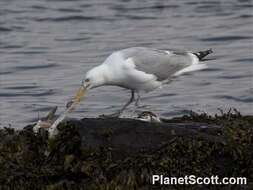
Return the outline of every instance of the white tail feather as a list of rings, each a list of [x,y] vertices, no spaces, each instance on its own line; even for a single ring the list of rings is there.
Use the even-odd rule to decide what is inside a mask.
[[[195,71],[202,70],[207,68],[207,65],[205,64],[194,64],[192,65],[191,65],[181,70],[180,70],[173,75],[173,76],[177,76],[187,73]]]

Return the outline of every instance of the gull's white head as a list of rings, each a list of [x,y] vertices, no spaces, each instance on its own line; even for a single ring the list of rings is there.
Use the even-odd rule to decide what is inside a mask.
[[[73,110],[74,106],[81,101],[81,99],[85,94],[88,89],[94,88],[107,84],[107,79],[106,81],[108,75],[106,71],[107,71],[105,66],[101,65],[94,68],[87,72],[83,81],[82,85],[78,90],[76,93],[76,94],[72,100],[68,102],[66,106],[70,111]]]
[[[106,69],[104,65],[100,65],[88,71],[85,76],[83,83],[83,85],[86,89],[90,89],[98,87],[106,84],[107,81]]]

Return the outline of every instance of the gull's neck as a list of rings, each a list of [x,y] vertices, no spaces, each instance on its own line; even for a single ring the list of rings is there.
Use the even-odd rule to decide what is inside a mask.
[[[106,64],[102,64],[94,68],[94,72],[96,73],[97,77],[96,77],[98,81],[97,82],[99,83],[98,86],[106,85],[110,84],[111,78],[111,77],[108,66]]]

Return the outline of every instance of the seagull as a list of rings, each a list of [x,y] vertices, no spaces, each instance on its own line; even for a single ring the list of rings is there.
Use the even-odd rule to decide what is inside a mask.
[[[100,65],[93,68],[87,72],[82,83],[82,87],[86,90],[96,88],[101,86],[110,85],[122,87],[131,90],[131,96],[129,100],[121,109],[114,113],[105,117],[119,117],[130,104],[134,102],[136,107],[139,105],[140,96],[140,92],[149,92],[160,88],[164,85],[170,83],[175,78],[186,73],[201,70],[207,68],[203,58],[214,51],[211,49],[195,53],[188,51],[168,50],[164,50],[141,47],[133,47],[124,49],[114,52]],[[137,98],[134,97],[136,93]]]

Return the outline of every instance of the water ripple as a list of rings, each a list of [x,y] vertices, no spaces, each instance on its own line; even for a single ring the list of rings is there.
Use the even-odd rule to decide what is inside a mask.
[[[12,71],[0,71],[0,75],[4,75],[11,74],[14,72]]]
[[[101,21],[112,21],[113,19],[103,17],[95,16],[89,16],[75,15],[73,15],[71,16],[52,17],[38,18],[37,18],[33,20],[40,22],[59,22],[76,21],[94,21],[92,20]]]
[[[225,79],[235,79],[248,78],[252,78],[252,75],[247,75],[243,74],[245,75],[231,75],[219,76],[216,78]]]
[[[0,32],[8,32],[12,31],[12,29],[5,27],[0,27]]]
[[[151,9],[157,10],[170,9],[174,9],[179,7],[179,5],[164,5],[160,4],[162,5],[153,5],[149,6],[135,7],[127,7],[120,5],[114,5],[110,7],[110,8],[114,10],[127,12],[128,11],[132,11],[147,10],[153,10]]]
[[[242,62],[253,63],[253,58],[239,58],[241,59],[236,59],[232,61],[234,62]]]
[[[50,63],[52,64],[48,64],[34,65],[20,66],[16,66],[15,69],[20,70],[27,70],[40,69],[44,69],[49,68],[56,67],[59,65],[55,63]]]
[[[20,90],[31,89],[38,88],[38,86],[31,85],[28,85],[24,86],[13,86],[5,87],[4,89],[16,90]]]
[[[84,41],[89,40],[92,38],[90,37],[78,37],[76,38],[55,38],[55,41]]]
[[[47,7],[39,5],[33,5],[29,8],[33,9],[42,10],[49,9]]]
[[[122,14],[118,14],[115,16],[122,17],[132,20],[152,20],[157,19],[157,17],[149,16],[134,15],[130,15],[128,14],[126,15]]]
[[[14,54],[16,54],[14,55],[19,54],[24,55],[25,54],[29,55],[36,54],[45,54],[46,52],[46,51],[32,50],[23,50],[21,51],[14,51],[9,53]]]
[[[16,49],[21,48],[24,46],[22,45],[14,45],[8,44],[10,45],[6,45],[0,46],[0,48],[5,49]]]
[[[243,14],[238,17],[240,18],[244,18],[242,19],[248,18],[252,18],[253,16],[252,14]]]
[[[81,9],[67,8],[58,8],[60,9],[57,9],[57,11],[62,12],[77,13],[80,13],[84,11]]]
[[[54,90],[50,89],[51,90],[45,90],[41,92],[29,92],[31,91],[27,92],[11,92],[13,93],[9,92],[0,92],[0,97],[17,97],[21,96],[28,97],[26,96],[31,97],[47,96],[55,94]]]
[[[205,69],[200,72],[213,72],[222,71],[225,69],[219,68],[209,68],[209,67]]]
[[[214,37],[204,38],[200,39],[203,41],[234,41],[239,40],[252,39],[252,37],[250,36],[222,36],[218,37]]]
[[[229,95],[216,95],[213,97],[221,99],[233,100],[239,102],[249,103],[253,102],[253,97],[246,97],[242,98],[236,97]]]

